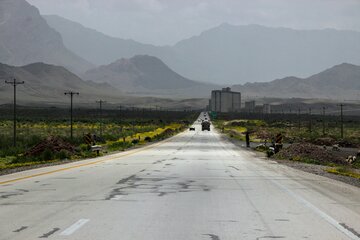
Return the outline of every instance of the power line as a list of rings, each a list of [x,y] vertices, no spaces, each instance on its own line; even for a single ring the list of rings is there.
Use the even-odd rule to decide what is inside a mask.
[[[24,84],[24,81],[17,81],[15,78],[11,81],[5,81],[6,84],[11,84],[13,87],[14,91],[14,95],[13,112],[13,144],[15,148],[16,146],[16,126],[17,120],[16,97],[16,89],[17,85],[21,85]]]

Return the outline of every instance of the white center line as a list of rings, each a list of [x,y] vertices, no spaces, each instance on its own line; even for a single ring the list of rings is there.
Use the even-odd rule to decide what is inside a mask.
[[[81,219],[79,220],[69,227],[62,232],[59,234],[63,236],[68,236],[72,234],[88,222],[91,220],[88,219]]]

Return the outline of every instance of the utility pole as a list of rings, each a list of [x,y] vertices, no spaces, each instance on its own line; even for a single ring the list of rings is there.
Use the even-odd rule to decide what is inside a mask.
[[[15,78],[11,81],[5,81],[6,84],[10,84],[12,85],[14,90],[14,94],[13,113],[13,146],[16,147],[16,126],[17,121],[16,100],[16,89],[17,85],[25,84],[24,83],[24,81],[17,81]]]
[[[70,95],[71,101],[70,115],[71,115],[70,121],[71,123],[71,139],[73,139],[73,96],[75,95],[79,95],[79,92],[68,91],[68,92],[63,93],[66,95]]]
[[[105,103],[107,102],[100,99],[99,101],[96,101],[96,103],[99,103],[100,113],[100,135],[101,139],[103,135],[103,126],[102,111],[102,107],[104,103]]]
[[[311,112],[312,114],[312,110],[310,107],[309,110],[309,131],[311,134],[312,130],[312,118],[311,115],[312,117]]]
[[[325,115],[326,107],[325,106],[321,109],[323,109],[323,122],[322,120],[323,126],[323,136],[325,136]]]
[[[343,104],[338,105],[340,106],[341,110],[341,117],[340,115],[341,119],[340,118],[341,121],[341,136],[342,140],[344,137],[344,133],[343,120],[343,107],[346,105]]]

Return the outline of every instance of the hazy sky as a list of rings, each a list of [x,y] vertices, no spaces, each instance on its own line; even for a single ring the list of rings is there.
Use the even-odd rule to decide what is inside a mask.
[[[42,14],[56,14],[78,22],[107,34],[123,38],[129,38],[146,43],[150,43],[158,45],[173,44],[180,40],[196,35],[205,30],[225,22],[236,25],[247,24],[258,24],[279,27],[289,27],[299,29],[311,29],[330,28],[356,30],[360,32],[360,0],[27,0],[32,4],[39,8]]]

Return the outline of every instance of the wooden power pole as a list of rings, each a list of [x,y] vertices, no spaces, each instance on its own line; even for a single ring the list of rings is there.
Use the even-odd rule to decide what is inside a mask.
[[[66,95],[70,95],[71,100],[70,113],[70,119],[71,125],[70,134],[72,140],[73,138],[73,96],[75,95],[79,95],[79,93],[77,92],[70,91],[63,93]]]
[[[103,119],[102,108],[104,103],[106,103],[106,101],[104,101],[100,99],[101,100],[96,101],[96,103],[99,103],[100,117],[100,136],[102,139],[103,135]]]
[[[14,93],[13,95],[14,99],[13,108],[13,146],[16,147],[16,135],[17,117],[17,113],[16,96],[16,89],[17,85],[25,84],[24,83],[24,81],[17,81],[15,78],[11,81],[5,81],[6,84],[9,84],[13,86]]]

